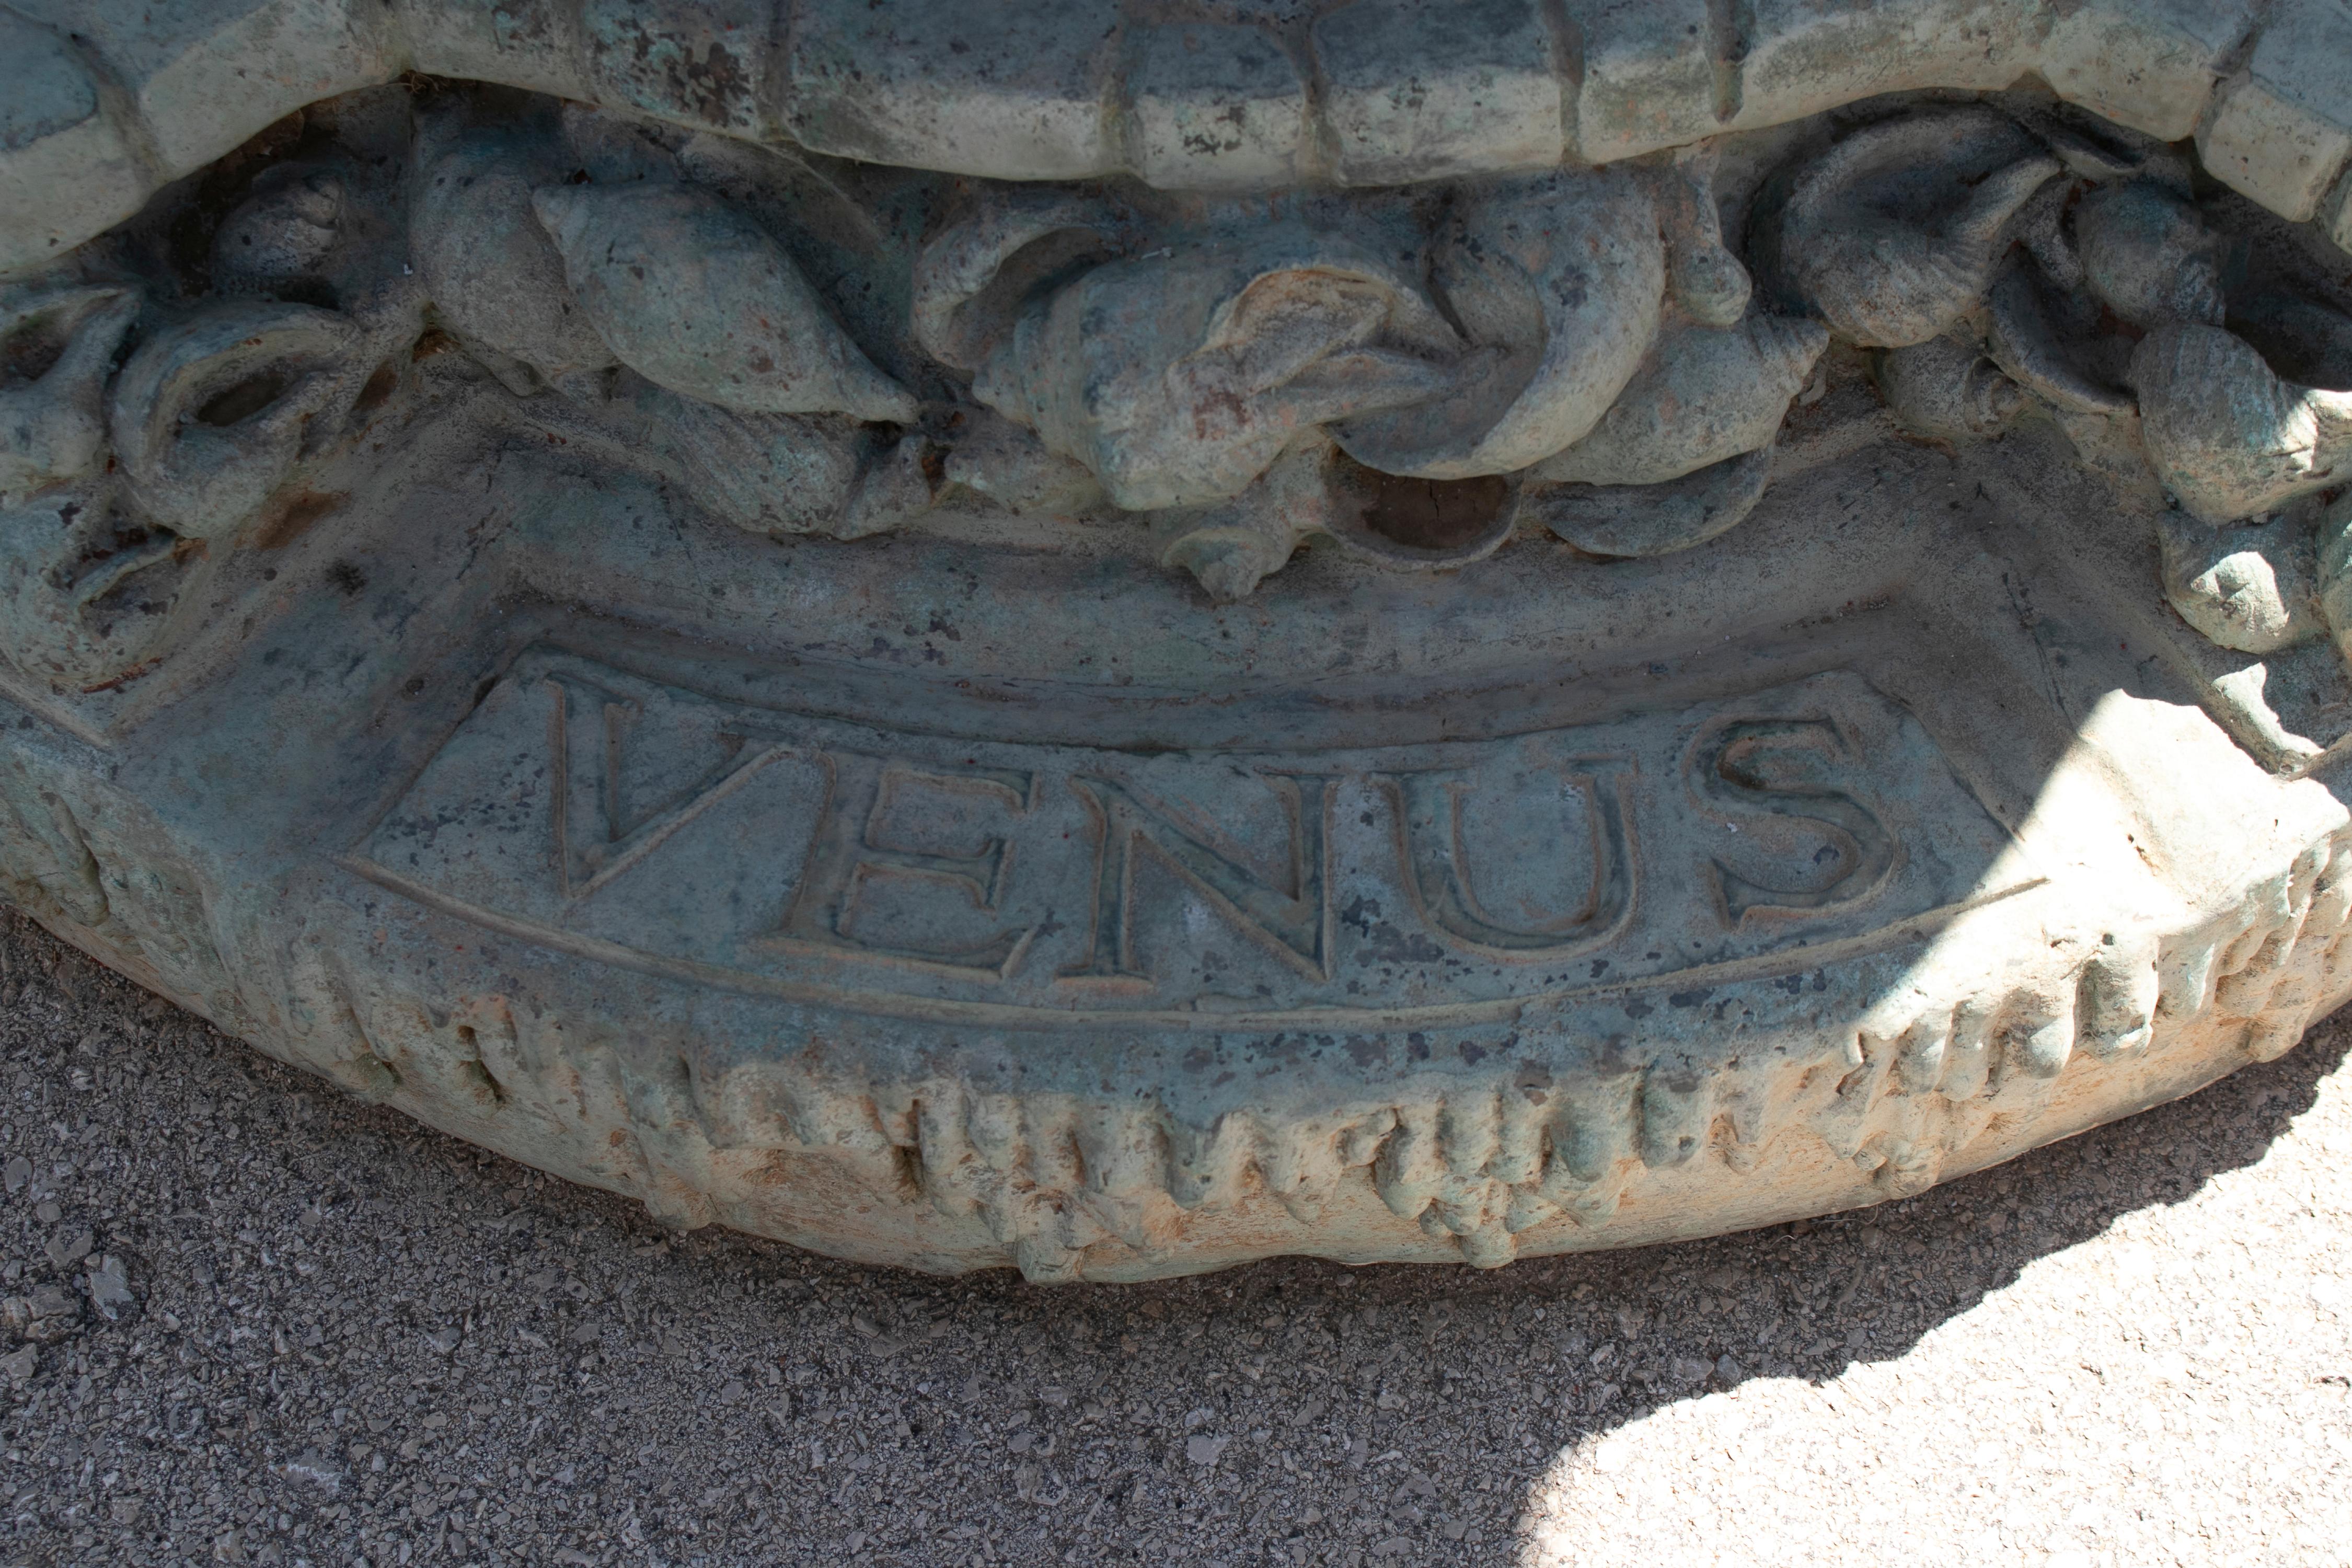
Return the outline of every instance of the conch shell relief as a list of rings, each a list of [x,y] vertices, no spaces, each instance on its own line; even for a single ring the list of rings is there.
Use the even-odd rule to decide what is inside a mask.
[[[2352,369],[2271,365],[2258,323],[2277,288],[2246,280],[2246,245],[2180,149],[2021,90],[1962,103],[1885,99],[1809,124],[1707,137],[1626,160],[1399,185],[1168,194],[1118,180],[956,183],[721,137],[587,105],[447,90],[412,102],[363,94],[357,132],[262,161],[215,221],[206,265],[181,279],[141,275],[149,249],[105,237],[10,289],[0,491],[13,504],[79,482],[142,537],[224,551],[297,502],[310,468],[382,417],[362,394],[467,364],[516,423],[674,486],[716,521],[784,540],[991,527],[1050,531],[1058,516],[1129,531],[1139,556],[1197,577],[1214,601],[1264,592],[1298,550],[1335,549],[1362,571],[1508,571],[1507,542],[1551,539],[1603,560],[1697,550],[1768,503],[1775,474],[1803,459],[1781,429],[1831,384],[1867,387],[1897,426],[1934,442],[1994,441],[2036,418],[2137,464],[2201,525],[2254,525],[2324,497],[2352,457]],[[2165,579],[2193,626],[2239,624],[2197,598],[2220,578],[2185,570]],[[2303,297],[2295,309],[2352,332],[2345,300]],[[121,660],[97,655],[79,677],[110,679]]]

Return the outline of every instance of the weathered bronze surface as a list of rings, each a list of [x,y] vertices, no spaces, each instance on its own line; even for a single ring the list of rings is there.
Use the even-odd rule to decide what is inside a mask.
[[[2134,0],[1765,4],[1389,0],[1207,6],[572,1],[494,9],[416,0],[214,0],[175,8],[24,5],[0,21],[0,874],[9,896],[93,953],[277,1054],[549,1171],[640,1195],[657,1214],[937,1270],[1014,1263],[1036,1279],[1140,1279],[1279,1253],[1475,1262],[1706,1233],[1906,1194],[2273,1057],[2351,991],[2352,829],[2339,763],[2352,713],[2352,16],[2338,0],[2250,7]]]

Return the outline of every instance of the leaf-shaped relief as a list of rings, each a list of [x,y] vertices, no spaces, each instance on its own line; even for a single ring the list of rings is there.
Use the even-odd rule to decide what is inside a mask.
[[[1434,279],[1449,314],[1467,341],[1441,398],[1349,420],[1335,428],[1335,437],[1353,458],[1384,473],[1447,479],[1513,473],[1559,451],[1591,431],[1639,368],[1660,326],[1667,257],[1651,185],[1629,171],[1570,171],[1505,183],[1466,201],[1450,223],[1432,258]],[[1727,276],[1705,285],[1717,311],[1737,289]]]
[[[0,499],[14,499],[79,477],[96,464],[105,443],[104,385],[114,356],[140,306],[135,292],[123,288],[93,287],[28,292],[0,307]]]
[[[439,318],[511,390],[527,395],[551,381],[608,368],[618,363],[573,299],[560,255],[537,218],[532,192],[551,173],[537,144],[508,132],[428,134],[419,147],[419,170],[410,197],[413,262]]]
[[[1360,246],[1326,235],[1288,228],[1246,243],[1200,243],[1096,267],[1030,307],[984,364],[972,391],[980,402],[1037,431],[1047,447],[1091,468],[1116,506],[1137,510],[1218,504],[1244,491],[1305,428],[1370,410],[1426,401],[1448,385],[1447,359],[1459,342],[1412,280]]]
[[[1855,132],[1797,172],[1781,202],[1764,212],[1758,257],[1780,293],[1823,320],[1837,334],[1863,346],[1900,347],[1926,342],[1953,328],[1980,301],[1990,283],[2007,225],[2041,186],[2062,173],[2064,165],[2032,136],[1997,110],[1975,106],[1890,120]]]
[[[707,192],[674,184],[548,185],[533,193],[534,212],[560,254],[572,296],[612,353],[647,379],[681,394],[742,413],[773,415],[840,413],[872,421],[913,422],[920,410],[912,396],[879,371],[845,335],[780,245],[749,216]]]
[[[186,539],[217,539],[236,532],[289,479],[300,458],[337,432],[372,364],[366,336],[348,317],[306,306],[257,302],[216,303],[151,337],[135,352],[115,384],[110,404],[110,431],[131,500],[144,515]]]

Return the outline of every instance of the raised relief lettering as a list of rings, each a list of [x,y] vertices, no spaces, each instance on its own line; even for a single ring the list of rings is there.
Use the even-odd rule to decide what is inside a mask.
[[[1833,721],[1817,717],[1723,721],[1703,731],[1690,752],[1685,775],[1702,808],[1726,830],[1706,865],[1719,915],[1727,928],[1738,928],[1756,916],[1819,916],[1867,902],[1886,886],[1904,858],[1901,843],[1848,786],[1864,770],[1865,759]]]
[[[1286,865],[1273,879],[1249,868],[1244,850],[1208,825],[1181,826],[1170,809],[1131,786],[1101,775],[1073,776],[1068,782],[1094,817],[1099,835],[1092,902],[1092,933],[1084,961],[1061,972],[1066,978],[1143,981],[1150,975],[1135,937],[1139,863],[1145,858],[1173,873],[1239,930],[1255,939],[1307,978],[1326,979],[1330,973],[1328,814],[1332,778],[1314,773],[1256,775],[1279,801],[1287,826]]]
[[[1633,768],[1629,758],[1580,756],[1534,776],[1555,788],[1580,831],[1547,831],[1553,788],[1517,792],[1501,805],[1542,837],[1490,846],[1489,873],[1506,868],[1491,863],[1515,855],[1538,868],[1533,879],[1549,896],[1539,900],[1549,913],[1524,912],[1515,916],[1480,898],[1479,858],[1471,850],[1466,823],[1474,801],[1483,786],[1481,769],[1454,768],[1380,775],[1380,782],[1390,795],[1402,835],[1401,859],[1423,919],[1456,942],[1513,958],[1554,960],[1615,936],[1634,907],[1635,870],[1623,792]]]
[[[947,771],[835,748],[818,753],[825,773],[825,796],[799,881],[776,940],[779,944],[888,959],[1003,978],[1016,969],[1034,936],[1034,928],[1006,924],[998,916],[1014,860],[1010,824],[1031,810],[1035,783],[1033,773],[976,766]]]
[[[634,777],[628,743],[643,712],[639,702],[582,680],[551,675],[542,683],[550,700],[550,753],[552,775],[552,859],[560,891],[566,900],[588,898],[639,863],[678,830],[721,801],[792,749],[774,743],[753,745],[745,734],[719,732],[708,765],[689,774],[681,786],[674,777],[655,781]]]
[[[1769,965],[1799,942],[1859,951],[2025,884],[2031,862],[1954,773],[1917,719],[1852,674],[1830,673],[1741,696],[1706,718],[1643,712],[1488,740],[1249,753],[1140,752],[881,730],[866,722],[710,696],[558,648],[525,653],[359,843],[345,864],[406,899],[593,963],[630,964],[668,978],[913,1017],[1087,1027],[1220,1016],[1313,1030],[1510,1017],[1533,1000]]]

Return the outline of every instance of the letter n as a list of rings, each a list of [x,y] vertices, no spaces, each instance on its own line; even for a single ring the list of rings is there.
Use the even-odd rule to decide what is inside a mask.
[[[1286,868],[1270,882],[1239,862],[1239,846],[1212,844],[1223,835],[1178,825],[1167,808],[1131,785],[1100,776],[1076,776],[1069,781],[1094,817],[1100,835],[1094,882],[1092,933],[1085,961],[1061,973],[1073,979],[1149,979],[1149,972],[1137,950],[1135,925],[1139,861],[1146,856],[1173,873],[1227,921],[1309,979],[1329,979],[1330,939],[1328,816],[1332,779],[1320,774],[1254,774],[1275,794],[1287,824]]]

